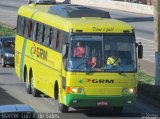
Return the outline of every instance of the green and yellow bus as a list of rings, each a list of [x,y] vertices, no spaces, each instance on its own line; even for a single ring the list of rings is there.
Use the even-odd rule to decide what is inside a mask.
[[[103,107],[111,107],[116,111],[120,112],[125,106],[134,106],[136,101],[137,82],[135,75],[137,71],[137,61],[136,46],[138,46],[139,58],[142,58],[142,45],[137,43],[135,39],[135,34],[132,26],[127,23],[117,20],[111,19],[109,13],[107,12],[78,5],[66,4],[43,5],[41,4],[32,4],[28,5],[25,5],[19,8],[17,22],[17,28],[15,46],[15,70],[18,77],[25,82],[27,93],[31,94],[36,97],[43,93],[58,101],[59,107],[61,112],[68,112],[69,107],[80,108]],[[107,60],[114,51],[117,58],[113,60],[110,65]],[[119,64],[115,62],[119,60]]]

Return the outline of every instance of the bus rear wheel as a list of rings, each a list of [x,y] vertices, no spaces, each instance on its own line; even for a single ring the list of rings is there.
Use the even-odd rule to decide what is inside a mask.
[[[26,85],[26,90],[28,94],[31,94],[31,85],[29,80],[28,82],[28,75],[27,70],[25,70],[25,74],[24,79],[25,77],[25,85],[26,83],[25,87]]]
[[[33,96],[36,97],[40,97],[40,91],[34,88],[34,80],[32,72],[31,75],[31,91]]]

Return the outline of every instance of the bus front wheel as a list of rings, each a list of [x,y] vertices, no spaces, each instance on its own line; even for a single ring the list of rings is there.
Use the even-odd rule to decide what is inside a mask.
[[[67,113],[69,108],[69,107],[59,102],[59,109],[61,113]]]
[[[34,80],[32,72],[31,75],[31,91],[33,96],[36,97],[40,97],[40,91],[34,88]]]
[[[61,113],[67,113],[69,108],[69,107],[65,105],[60,102],[60,98],[59,91],[58,92],[58,103],[59,109]]]

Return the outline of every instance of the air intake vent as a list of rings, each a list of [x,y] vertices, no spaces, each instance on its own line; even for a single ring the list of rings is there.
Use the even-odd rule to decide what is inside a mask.
[[[53,14],[63,17],[70,18],[74,18],[89,17],[95,17],[106,18],[110,18],[110,16],[109,12],[104,11],[90,8],[84,6],[76,5],[64,4],[62,5],[55,5],[50,7],[48,12],[52,14]]]

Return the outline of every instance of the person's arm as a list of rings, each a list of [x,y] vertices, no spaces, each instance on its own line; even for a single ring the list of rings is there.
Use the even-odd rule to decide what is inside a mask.
[[[95,68],[96,64],[95,62],[92,66],[92,68]]]

